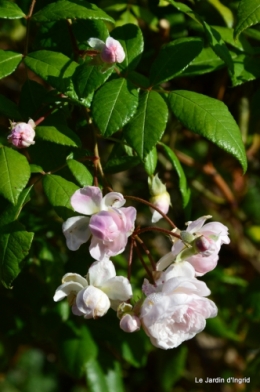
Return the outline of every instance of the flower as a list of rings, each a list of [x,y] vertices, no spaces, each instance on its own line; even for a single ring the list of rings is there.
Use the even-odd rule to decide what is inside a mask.
[[[132,297],[132,289],[128,279],[122,276],[116,276],[115,268],[112,262],[108,258],[101,261],[95,261],[90,267],[86,279],[77,273],[66,273],[62,279],[62,284],[57,289],[54,296],[54,301],[59,301],[67,296],[69,302],[72,307],[72,312],[76,315],[82,315],[88,319],[101,317],[106,314],[109,308],[116,310],[120,303],[126,301]]]
[[[34,140],[35,134],[35,130],[34,132],[35,125],[34,121],[31,119],[26,123],[22,122],[16,123],[12,123],[11,126],[11,133],[7,138],[14,146],[20,149],[28,147],[33,144],[35,144]]]
[[[162,211],[165,214],[167,214],[171,203],[169,194],[166,190],[166,186],[162,183],[158,176],[158,174],[155,174],[157,175],[148,178],[148,181],[150,193],[152,197],[151,197],[149,201]],[[150,208],[150,209],[153,215],[152,216],[152,222],[154,223],[158,221],[162,218],[162,215],[151,207]]]
[[[141,308],[140,319],[145,332],[149,337],[153,345],[159,348],[166,349],[174,348],[180,345],[183,341],[191,339],[205,328],[207,318],[211,318],[217,316],[217,307],[212,301],[205,297],[209,295],[210,291],[204,282],[202,282],[191,276],[192,270],[188,269],[182,269],[182,276],[174,276],[180,273],[180,270],[173,272],[173,265],[163,273],[163,281],[158,282],[158,287],[156,282],[156,286],[150,285],[150,291],[143,303]],[[146,281],[145,288],[145,292],[149,285]]]
[[[75,211],[92,217],[80,216],[69,218],[63,225],[63,232],[66,238],[67,245],[70,250],[76,250],[92,236],[90,247],[90,253],[94,259],[98,260],[119,254],[124,251],[128,238],[134,230],[134,222],[136,218],[136,210],[134,207],[120,208],[126,203],[121,193],[111,192],[102,198],[102,193],[98,187],[88,186],[76,191],[71,198],[71,204]]]
[[[204,224],[207,219],[211,218],[211,216],[204,216],[194,221],[187,222],[187,230],[179,232],[182,240],[176,240],[173,245],[171,252],[162,257],[157,264],[157,270],[161,271],[168,267],[174,261],[181,262],[185,260],[192,264],[196,272],[196,276],[201,276],[215,268],[219,258],[218,254],[222,244],[229,244],[230,240],[228,234],[228,228],[219,222],[212,222]]]
[[[87,41],[90,46],[94,49],[100,52],[100,57],[103,62],[111,64],[114,63],[120,63],[124,61],[125,57],[125,53],[123,48],[119,41],[116,40],[111,37],[108,37],[105,42],[97,38],[91,38]]]

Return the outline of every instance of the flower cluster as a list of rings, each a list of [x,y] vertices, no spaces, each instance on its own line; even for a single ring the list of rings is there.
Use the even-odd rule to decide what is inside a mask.
[[[103,197],[100,188],[93,186],[87,186],[76,191],[71,198],[71,204],[75,211],[83,215],[69,218],[63,225],[63,230],[69,249],[76,250],[84,243],[91,239],[89,250],[95,261],[90,267],[85,278],[75,273],[68,273],[62,278],[62,283],[55,292],[54,300],[58,301],[67,297],[74,314],[86,318],[98,318],[104,316],[110,308],[117,311],[121,329],[130,333],[137,331],[142,327],[154,346],[164,349],[170,349],[178,346],[184,341],[190,339],[205,328],[207,318],[215,317],[217,313],[217,306],[208,298],[210,291],[206,284],[196,278],[212,270],[217,264],[218,254],[222,244],[228,244],[229,240],[227,227],[218,222],[204,223],[211,216],[204,216],[192,222],[188,222],[186,230],[181,231],[176,228],[172,232],[168,231],[175,239],[171,251],[160,259],[151,273],[152,283],[145,279],[142,287],[143,297],[131,305],[130,300],[133,296],[131,285],[128,279],[122,276],[116,276],[115,268],[110,258],[123,252],[131,234],[133,243],[137,246],[136,239],[142,242],[138,236],[138,228],[134,231],[136,212],[134,207],[123,207],[125,200],[122,194],[115,192],[108,193]],[[167,193],[166,189],[157,176],[150,180],[150,193],[154,196]],[[153,222],[157,221],[158,216],[153,216]],[[168,195],[167,201],[168,209],[170,202]]]

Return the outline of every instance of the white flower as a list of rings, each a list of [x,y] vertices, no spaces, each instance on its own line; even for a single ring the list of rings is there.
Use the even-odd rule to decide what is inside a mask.
[[[54,297],[54,301],[59,301],[67,296],[72,308],[73,313],[77,315],[84,315],[84,318],[95,318],[103,316],[107,312],[110,307],[115,310],[121,302],[126,301],[132,297],[132,289],[128,279],[122,276],[116,276],[115,268],[112,262],[107,259],[94,262],[89,269],[87,276],[84,278],[77,274],[70,273],[65,275],[62,280],[62,285],[57,288]]]

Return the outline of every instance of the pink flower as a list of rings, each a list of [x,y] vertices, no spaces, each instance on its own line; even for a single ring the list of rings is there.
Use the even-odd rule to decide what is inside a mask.
[[[217,307],[213,302],[205,297],[209,295],[210,291],[204,282],[198,281],[195,277],[190,277],[192,273],[191,269],[185,267],[182,272],[182,276],[174,276],[181,271],[173,272],[171,265],[164,273],[163,281],[159,282],[159,287],[150,285],[150,291],[143,303],[141,309],[140,319],[145,332],[150,338],[152,344],[157,347],[164,349],[174,348],[180,345],[183,341],[191,339],[205,328],[207,318],[211,318],[217,316]],[[146,282],[146,291],[148,286]]]
[[[100,52],[100,57],[103,62],[111,64],[116,63],[120,63],[124,61],[125,57],[125,53],[123,48],[119,41],[116,40],[111,37],[107,37],[106,42],[104,42],[97,38],[91,38],[87,41],[90,46],[94,49]]]
[[[34,121],[30,119],[27,123],[19,122],[21,123],[12,123],[12,126],[11,133],[8,137],[8,140],[16,147],[20,149],[28,147],[33,144],[35,144],[34,140],[35,134],[35,133],[34,129],[35,125]]]
[[[120,208],[126,203],[121,193],[111,192],[103,197],[99,187],[87,186],[75,192],[71,198],[71,204],[75,211],[92,217],[80,216],[69,218],[63,225],[63,232],[66,238],[68,248],[71,250],[76,250],[92,236],[90,247],[90,253],[94,259],[99,260],[116,255],[123,252],[127,243],[129,237],[134,229],[134,224],[136,217],[136,209],[132,207],[124,208]]]
[[[201,276],[215,268],[219,258],[218,254],[223,243],[224,244],[229,244],[230,240],[228,234],[228,228],[221,223],[215,222],[204,224],[207,219],[212,217],[210,216],[204,216],[192,222],[188,222],[187,230],[180,232],[182,239],[174,242],[171,252],[162,257],[157,264],[157,269],[161,271],[168,267],[173,262],[186,260],[193,266],[196,272],[196,276]]]

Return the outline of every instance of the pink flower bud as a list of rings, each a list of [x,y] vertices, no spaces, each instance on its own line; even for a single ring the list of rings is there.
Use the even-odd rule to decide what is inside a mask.
[[[35,131],[34,130],[35,124],[33,120],[29,120],[28,124],[23,122],[17,123],[12,123],[12,126],[11,133],[8,137],[8,139],[15,147],[19,148],[19,149],[28,147],[33,144],[35,144],[34,139],[35,135]]]
[[[141,323],[139,318],[136,316],[128,314],[125,314],[120,321],[120,327],[124,332],[131,333],[140,330]]]
[[[162,211],[165,214],[169,213],[168,212],[170,204],[171,206],[170,196],[166,189],[166,187],[161,181],[158,176],[158,174],[155,174],[157,175],[148,178],[148,183],[151,196],[152,196],[149,201]],[[162,215],[158,212],[150,207],[150,209],[153,215],[152,216],[152,222],[154,223],[158,221],[162,218]]]
[[[125,58],[125,53],[123,48],[119,41],[116,40],[111,37],[107,37],[106,42],[104,42],[97,38],[91,38],[88,40],[88,44],[94,49],[100,52],[100,57],[103,62],[110,64],[123,62]]]
[[[108,37],[106,41],[105,45],[101,52],[100,56],[103,61],[107,63],[116,63],[114,62],[120,63],[124,61],[125,57],[124,49],[123,48],[119,41],[116,40],[111,37]]]
[[[197,250],[201,253],[208,251],[212,246],[212,241],[211,241],[207,238],[205,236],[201,236],[195,240],[195,246]]]

